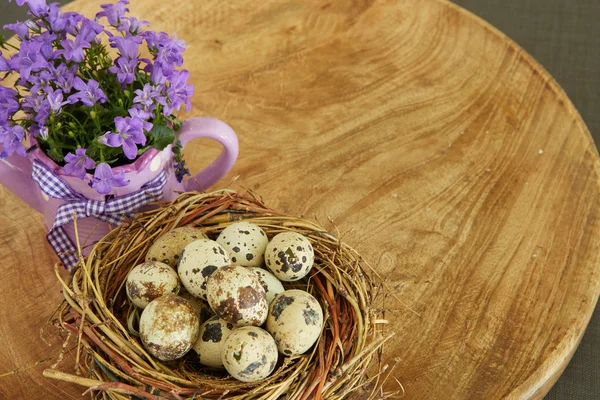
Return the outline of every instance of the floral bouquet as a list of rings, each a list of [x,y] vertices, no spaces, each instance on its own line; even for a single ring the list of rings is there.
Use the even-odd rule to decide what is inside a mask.
[[[111,168],[130,163],[152,147],[161,150],[172,143],[175,156],[175,170],[179,182],[188,172],[181,157],[181,145],[175,141],[175,133],[182,122],[173,114],[184,105],[190,111],[193,86],[188,84],[189,72],[182,69],[184,42],[165,33],[145,30],[149,23],[127,15],[127,0],[121,0],[114,4],[105,4],[93,21],[75,12],[61,12],[58,3],[47,5],[45,0],[15,0],[19,6],[28,4],[30,20],[5,26],[14,32],[21,43],[17,47],[0,38],[0,47],[13,53],[11,57],[0,55],[0,104],[0,142],[2,146],[1,159],[14,154],[26,156],[25,142],[37,147],[63,168],[65,173],[84,179],[88,172],[94,176],[88,184],[102,194],[108,194],[112,188],[128,185],[122,171],[115,173]],[[14,82],[11,87],[4,85],[8,81]]]

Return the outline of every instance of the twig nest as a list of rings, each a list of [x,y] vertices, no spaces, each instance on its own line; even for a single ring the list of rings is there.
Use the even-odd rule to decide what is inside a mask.
[[[269,333],[258,327],[251,326],[235,329],[229,336],[225,342],[222,358],[223,363],[227,371],[235,378],[244,382],[254,382],[262,380],[269,376],[274,369],[276,365],[278,357],[276,345],[274,340]]]
[[[140,318],[140,337],[145,348],[155,357],[164,361],[169,361],[177,359],[183,356],[191,349],[197,338],[200,324],[199,319],[193,307],[187,300],[175,295],[166,295],[153,300],[144,310]]]
[[[146,257],[146,261],[160,261],[175,268],[179,259],[181,253],[186,245],[198,239],[205,239],[208,237],[202,231],[197,228],[191,227],[180,227],[169,231],[157,239],[154,243],[148,250]]]
[[[217,238],[217,242],[227,250],[231,257],[232,265],[237,265],[249,267],[257,267],[263,264],[265,250],[268,243],[268,238],[265,232],[257,224],[241,221],[232,224],[225,228]]]
[[[133,268],[127,276],[126,287],[127,296],[134,305],[143,309],[152,301],[157,298],[166,294],[177,294],[181,286],[176,272],[166,264],[158,261],[147,261]]]
[[[223,319],[236,325],[261,325],[266,321],[268,310],[268,305],[265,291],[257,275],[249,269],[239,266],[228,266],[217,269],[208,279],[207,288],[209,306]]]
[[[220,267],[230,265],[231,261],[229,256],[223,247],[216,242],[208,239],[200,239],[189,244],[184,248],[178,265],[178,272],[181,282],[191,295],[207,300],[207,278]]]
[[[320,336],[323,323],[323,312],[319,303],[316,298],[307,292],[301,290],[293,289],[278,294],[270,305],[268,317],[266,323],[267,331],[273,335],[280,353],[289,356],[303,354],[313,346]]]
[[[282,281],[289,282],[300,280],[308,274],[313,266],[314,260],[314,250],[309,240],[304,236],[295,232],[284,232],[276,235],[268,244],[265,253],[265,261],[268,268],[276,277]]]
[[[214,368],[223,368],[222,355],[225,341],[228,337],[234,328],[233,324],[221,319],[216,315],[201,325],[198,337],[193,347],[198,355],[200,363],[206,366]]]
[[[284,291],[285,290],[282,283],[271,273],[263,268],[255,267],[250,267],[250,269],[257,274],[261,283],[266,293],[267,303],[269,304],[272,302],[276,295]]]

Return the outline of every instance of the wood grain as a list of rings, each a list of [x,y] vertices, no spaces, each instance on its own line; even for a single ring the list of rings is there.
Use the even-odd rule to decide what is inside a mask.
[[[132,3],[132,14],[151,20],[152,28],[175,32],[189,44],[185,64],[196,87],[193,115],[210,115],[228,122],[240,136],[240,159],[224,183],[238,175],[238,182],[259,192],[272,207],[325,222],[331,217],[349,242],[371,262],[394,290],[419,316],[392,300],[385,304],[397,338],[387,349],[386,359],[400,358],[395,374],[411,399],[450,399],[541,398],[558,378],[580,341],[600,293],[600,202],[599,157],[584,123],[559,86],[534,60],[498,31],[449,2],[431,0],[303,2],[284,1],[244,2],[179,2],[177,7],[158,0]],[[54,351],[38,341],[38,329],[52,311],[58,295],[48,247],[44,244],[41,218],[8,193],[1,191],[0,238],[4,273],[0,279],[0,365],[8,370],[23,367]],[[0,380],[0,395],[9,398],[63,398],[81,393],[81,389],[61,386],[60,393],[35,368]],[[185,153],[195,169],[209,162],[220,150],[210,143],[196,142]],[[104,0],[78,1],[64,8],[92,16]]]

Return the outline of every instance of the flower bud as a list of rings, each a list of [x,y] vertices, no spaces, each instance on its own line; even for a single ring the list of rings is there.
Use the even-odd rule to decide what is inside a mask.
[[[92,119],[96,119],[97,115],[97,113],[96,112],[92,110],[90,113],[90,115]]]
[[[118,104],[119,106],[123,106],[123,102],[122,99],[118,99]]]
[[[124,93],[126,97],[129,97],[131,93],[127,90],[125,90]]]
[[[68,136],[73,138],[75,137],[75,133],[72,131],[68,131]]]
[[[68,126],[71,128],[75,128],[78,126],[73,122],[69,122]]]

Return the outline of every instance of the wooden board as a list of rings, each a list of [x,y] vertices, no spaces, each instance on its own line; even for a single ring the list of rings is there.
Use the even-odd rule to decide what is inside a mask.
[[[531,57],[496,30],[453,4],[436,0],[301,2],[286,1],[224,2],[213,0],[171,3],[160,0],[145,0],[130,5],[134,15],[150,20],[153,28],[174,32],[189,43],[185,61],[196,87],[193,115],[210,115],[228,122],[240,136],[240,160],[224,182],[239,174],[238,182],[259,192],[272,207],[325,222],[330,216],[342,230],[344,239],[360,251],[396,291],[400,299],[419,313],[419,317],[398,303],[388,302],[389,329],[397,332],[394,343],[388,347],[387,360],[400,359],[394,376],[403,384],[409,399],[448,399],[541,398],[556,380],[579,344],[600,292],[600,209],[599,158],[586,126],[559,86]],[[2,189],[0,231],[3,272],[0,278],[0,372],[28,367],[41,358],[59,352],[39,341],[38,332],[60,297],[40,216]],[[0,398],[80,398],[81,389],[43,379],[39,374],[48,364],[0,378]],[[210,143],[198,142],[185,152],[194,167],[205,165],[220,150]],[[79,1],[65,7],[92,16],[104,0]]]

